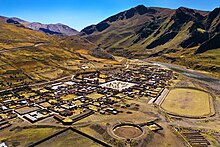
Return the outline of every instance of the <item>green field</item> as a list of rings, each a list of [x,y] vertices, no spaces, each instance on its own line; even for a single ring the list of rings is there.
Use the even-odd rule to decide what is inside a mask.
[[[212,113],[212,109],[211,96],[207,93],[199,90],[183,88],[178,88],[171,90],[161,105],[161,108],[165,110],[167,112],[171,114],[189,117],[199,117],[206,116]]]

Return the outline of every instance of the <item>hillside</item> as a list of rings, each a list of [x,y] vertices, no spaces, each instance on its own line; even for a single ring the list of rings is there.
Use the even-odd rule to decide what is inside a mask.
[[[105,64],[113,63],[117,64],[117,62],[106,59],[101,59],[91,56],[89,52],[97,47],[93,44],[87,40],[78,36],[71,36],[69,37],[60,35],[60,36],[49,35],[36,31],[31,30],[23,27],[19,27],[13,24],[8,24],[0,21],[0,85],[1,89],[29,84],[53,80],[59,78],[72,75],[76,71],[81,69],[81,66],[87,66],[92,69],[97,68],[103,68]]]
[[[89,26],[81,31],[81,35],[91,41],[98,44],[106,50],[106,51],[115,55],[131,58],[139,58],[143,59],[148,58],[154,60],[179,64],[186,66],[190,68],[208,71],[212,71],[213,75],[220,76],[220,62],[218,58],[220,45],[218,41],[220,28],[220,8],[217,8],[211,12],[191,9],[183,7],[174,10],[163,8],[146,7],[141,5],[110,17],[96,25]]]

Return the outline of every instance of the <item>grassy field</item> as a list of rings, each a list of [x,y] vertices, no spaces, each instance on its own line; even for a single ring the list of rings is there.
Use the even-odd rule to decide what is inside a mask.
[[[89,146],[91,147],[95,147],[102,146],[85,137],[70,130],[69,130],[52,138],[46,141],[39,145],[37,146],[42,147],[48,146],[59,147],[63,146],[67,147],[76,146],[76,147],[80,146],[81,147],[85,147]]]
[[[10,132],[10,134],[5,134],[1,136],[0,135],[0,140],[5,142],[10,146],[27,146],[42,139],[59,131],[59,129],[53,128],[30,128],[26,129],[18,128],[20,129],[15,129],[15,130]]]
[[[171,90],[161,105],[162,108],[169,113],[182,116],[193,117],[199,117],[209,115],[211,112],[211,108],[210,97],[208,93],[202,91],[191,89],[181,88],[178,88]]]

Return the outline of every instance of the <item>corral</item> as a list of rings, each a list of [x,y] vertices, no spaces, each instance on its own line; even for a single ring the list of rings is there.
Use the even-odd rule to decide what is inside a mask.
[[[136,124],[132,122],[118,122],[120,123],[112,124],[108,125],[107,128],[108,134],[114,138],[118,140],[125,140],[123,141],[130,140],[138,140],[143,139],[143,138],[147,133],[148,135],[148,129],[146,130],[147,129],[143,127],[143,128],[137,124]]]
[[[161,105],[161,108],[166,112],[173,115],[177,115],[187,117],[203,117],[208,116],[214,113],[214,110],[212,102],[212,98],[210,94],[204,91],[196,89],[182,88],[175,88],[169,92],[167,96],[164,100]]]
[[[136,138],[142,135],[143,133],[143,131],[139,126],[131,124],[122,124],[117,126],[116,125],[113,129],[113,133],[117,136],[125,139],[131,139]]]

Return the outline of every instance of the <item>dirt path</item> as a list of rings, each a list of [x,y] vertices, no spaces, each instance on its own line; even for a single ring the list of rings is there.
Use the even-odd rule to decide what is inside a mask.
[[[36,44],[31,46],[27,46],[14,48],[8,49],[0,50],[0,53],[8,52],[20,50],[30,49],[31,48],[41,46],[46,44],[44,43],[38,43]]]

